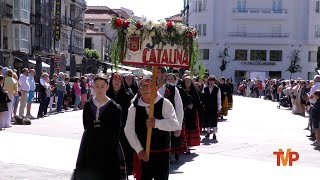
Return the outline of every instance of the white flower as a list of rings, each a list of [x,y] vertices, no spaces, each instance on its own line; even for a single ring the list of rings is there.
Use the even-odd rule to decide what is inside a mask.
[[[164,31],[161,31],[161,36],[164,37],[168,34]]]
[[[141,30],[138,30],[134,33],[139,36],[141,35]]]
[[[158,21],[154,21],[153,24],[156,29],[158,29],[161,25],[162,24]]]
[[[160,23],[160,27],[164,30],[168,29],[167,28],[167,24],[166,20],[163,19],[159,21]]]
[[[151,31],[149,35],[150,37],[154,37],[155,35],[155,31]]]
[[[149,22],[148,20],[145,26],[147,28],[145,29],[152,30],[153,26],[154,28],[154,24],[150,19]]]
[[[128,33],[130,34],[134,34],[137,29],[137,27],[135,25],[131,24],[130,24],[128,28]]]

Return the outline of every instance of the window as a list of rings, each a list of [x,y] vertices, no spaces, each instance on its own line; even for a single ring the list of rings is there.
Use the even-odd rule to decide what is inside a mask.
[[[202,60],[209,60],[209,49],[199,49],[199,50],[200,57],[198,57]]]
[[[315,11],[316,13],[320,13],[320,1],[316,1],[316,6]]]
[[[238,12],[247,12],[246,5],[246,0],[238,0],[237,3],[237,8]]]
[[[195,12],[198,12],[198,1],[196,1],[195,4]]]
[[[105,23],[101,23],[101,26],[105,26],[107,24]]]
[[[282,0],[273,0],[272,7],[272,11],[275,13],[281,13],[282,11]]]
[[[85,48],[92,49],[92,38],[85,38]]]
[[[270,50],[270,61],[282,61],[282,50]]]
[[[8,49],[8,37],[7,26],[5,25],[3,25],[3,49]],[[1,32],[0,31],[0,36],[1,36]],[[1,43],[0,42],[0,47],[1,47]],[[0,37],[0,41],[1,41],[1,39]]]
[[[198,4],[198,12],[201,12],[202,10],[202,1],[200,0]]]
[[[28,24],[30,21],[30,0],[14,0],[14,14],[14,20],[21,21],[26,21]]]
[[[308,54],[308,61],[311,62],[317,62],[317,52],[315,51],[309,51]]]
[[[204,27],[202,27],[203,31],[202,35],[205,36],[207,35],[207,29],[206,24],[201,25]]]
[[[282,78],[281,75],[282,77],[282,72],[280,71],[269,71],[269,78],[274,79],[281,79]]]
[[[235,52],[235,60],[240,61],[247,61],[248,59],[247,54],[248,50],[246,50],[236,49]]]
[[[21,49],[24,49],[28,50],[29,48],[29,36],[30,30],[29,26],[23,25],[21,25],[21,37],[20,35],[21,41]]]
[[[100,31],[102,32],[106,32],[106,27],[101,27]]]
[[[200,23],[198,26],[198,30],[199,36],[202,36],[202,28]]]
[[[320,38],[320,25],[316,25],[315,28],[315,38]]]
[[[251,50],[250,53],[250,60],[253,61],[266,61],[266,57],[267,51],[265,50]]]

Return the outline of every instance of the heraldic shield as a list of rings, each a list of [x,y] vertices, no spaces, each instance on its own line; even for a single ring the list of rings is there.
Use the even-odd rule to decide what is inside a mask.
[[[131,51],[135,51],[133,52],[138,51],[140,50],[140,37],[138,36],[131,36],[130,39],[130,43],[129,50]]]

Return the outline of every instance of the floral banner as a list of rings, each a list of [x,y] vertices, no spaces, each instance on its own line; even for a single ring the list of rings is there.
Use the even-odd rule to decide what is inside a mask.
[[[197,56],[193,54],[198,52],[198,47],[196,43],[197,32],[194,28],[188,27],[180,23],[176,24],[170,21],[161,20],[159,21],[148,21],[144,23],[137,21],[133,19],[123,20],[119,18],[113,18],[112,22],[112,26],[117,32],[117,38],[115,41],[111,50],[111,57],[114,62],[117,63],[117,59],[126,64],[130,64],[154,66],[160,66],[175,67],[188,68],[194,66]]]

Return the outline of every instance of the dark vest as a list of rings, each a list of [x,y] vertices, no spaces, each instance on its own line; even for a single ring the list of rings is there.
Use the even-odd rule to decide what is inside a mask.
[[[175,109],[175,99],[174,101],[175,93],[175,86],[168,84],[166,84],[165,88],[166,86],[166,88],[164,96],[166,98],[171,102]]]
[[[39,92],[44,93],[46,93],[46,89],[43,85],[42,86],[40,82],[39,87]]]
[[[146,123],[147,118],[148,120],[148,115],[144,107],[138,105],[138,98],[134,101],[134,105],[136,108],[135,127],[135,131],[140,142],[143,148],[146,149],[147,130]],[[171,137],[170,136],[170,132],[164,131],[154,128],[153,127],[152,133],[152,137],[150,149],[153,150],[166,150],[170,148],[170,141]],[[160,120],[164,119],[162,115],[162,111],[163,103],[164,99],[162,97],[154,106],[154,115],[155,119]]]
[[[217,96],[219,88],[215,85],[213,89],[211,95],[210,92],[209,87],[205,87],[204,89],[205,97],[206,98],[205,101],[206,103],[205,104],[206,108],[209,108],[209,111],[216,109],[218,109],[218,107],[217,100],[218,102]]]

